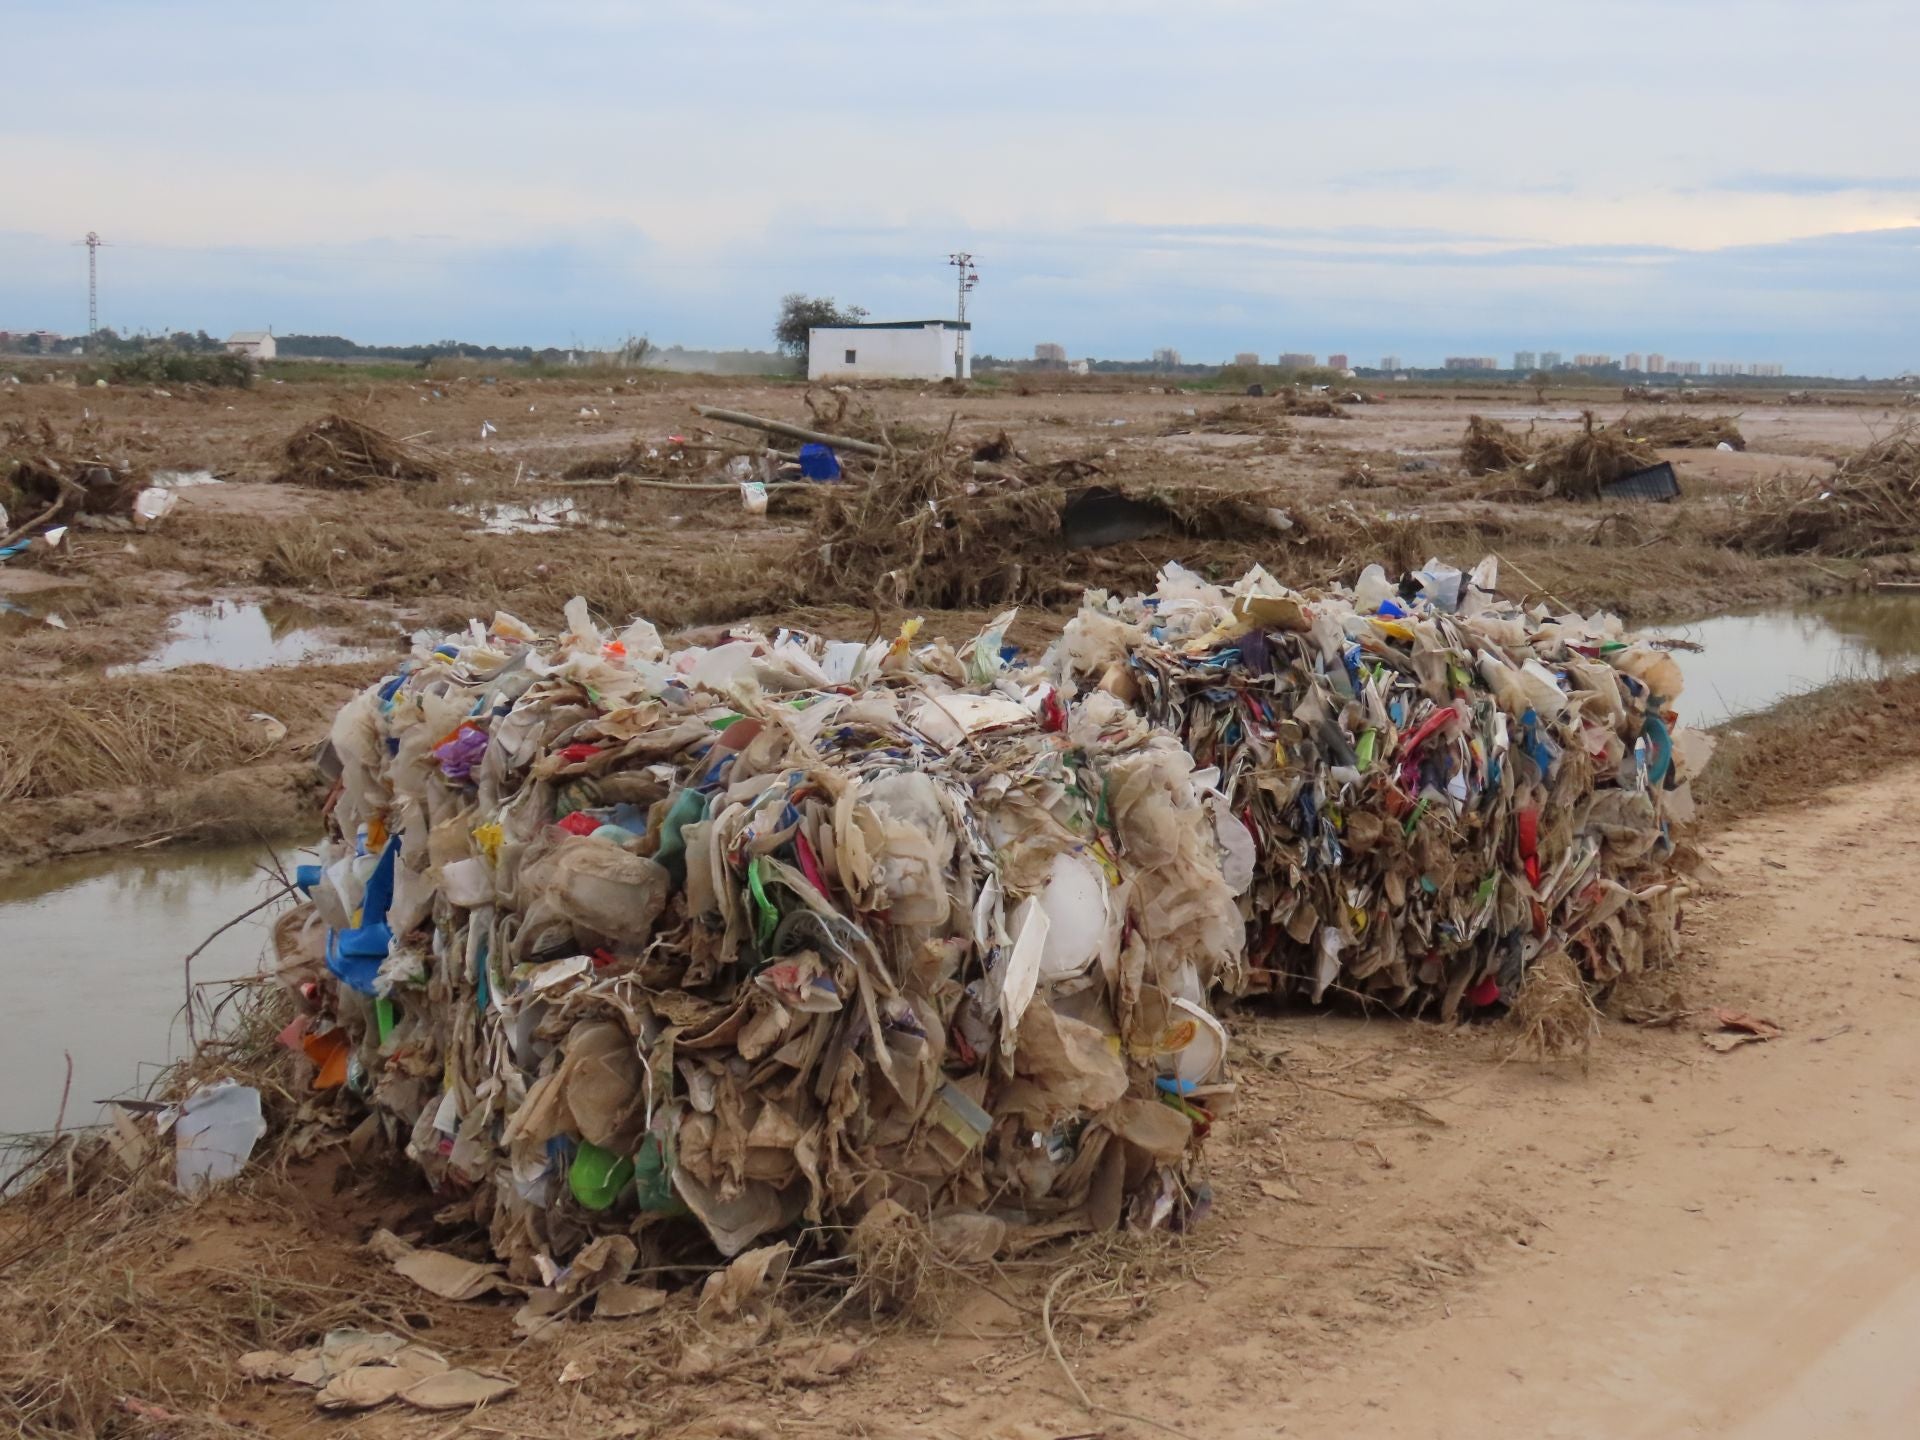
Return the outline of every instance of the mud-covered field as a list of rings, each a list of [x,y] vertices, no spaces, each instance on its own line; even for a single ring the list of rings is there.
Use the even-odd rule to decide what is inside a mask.
[[[297,829],[311,799],[305,758],[333,706],[404,653],[411,633],[505,610],[549,628],[576,593],[606,618],[645,614],[666,630],[785,620],[856,638],[900,624],[899,592],[815,564],[824,493],[776,488],[766,515],[750,515],[719,464],[757,435],[698,417],[698,404],[806,424],[814,420],[803,385],[615,374],[577,380],[476,375],[359,382],[345,369],[339,382],[265,380],[250,391],[0,384],[0,444],[26,455],[50,432],[70,453],[118,458],[140,473],[206,473],[214,482],[180,487],[176,510],[149,530],[72,528],[63,546],[0,565],[8,736],[0,740],[0,868],[47,855]],[[1285,414],[1282,401],[1068,383],[1033,394],[1013,383],[965,389],[888,387],[843,397],[863,428],[902,444],[984,445],[1004,434],[1020,463],[1081,462],[1068,474],[1245,496],[1286,521],[1070,549],[1058,534],[986,535],[976,584],[946,587],[990,605],[1012,552],[1031,598],[1014,639],[1038,642],[1070,612],[1083,586],[1144,587],[1168,559],[1220,576],[1258,564],[1299,586],[1350,576],[1367,561],[1412,565],[1433,554],[1465,563],[1497,550],[1513,583],[1578,608],[1605,606],[1641,621],[1686,619],[1773,598],[1860,586],[1901,567],[1739,554],[1721,541],[1742,494],[1776,476],[1814,474],[1899,421],[1898,396],[1809,405],[1738,396],[1688,408],[1736,418],[1745,451],[1672,450],[1684,493],[1678,504],[1544,502],[1469,479],[1458,463],[1467,416],[1480,413],[1538,441],[1577,430],[1586,407],[1607,423],[1632,410],[1615,398],[1497,389],[1388,394],[1333,417]],[[276,483],[292,433],[330,412],[354,417],[431,456],[444,479],[337,490]],[[697,487],[579,484],[565,477],[584,461]],[[935,632],[967,630],[983,613],[914,606]]]

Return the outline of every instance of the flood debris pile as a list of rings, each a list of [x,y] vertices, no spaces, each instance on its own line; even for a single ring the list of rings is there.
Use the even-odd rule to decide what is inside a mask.
[[[1471,415],[1462,443],[1461,464],[1469,475],[1497,476],[1544,498],[1587,500],[1600,499],[1610,486],[1660,464],[1650,446],[1620,429],[1599,425],[1592,411],[1584,411],[1581,429],[1537,444],[1494,421]]]
[[[1855,558],[1904,553],[1920,545],[1920,431],[1907,424],[1847,458],[1826,476],[1783,478],[1760,484],[1745,497],[1725,541],[1733,547],[1764,554],[1819,554]]]
[[[1221,866],[1225,800],[1173,739],[1105,693],[1069,703],[1039,673],[1008,670],[1000,639],[1010,615],[966,647],[913,646],[914,628],[864,647],[785,631],[670,652],[646,622],[603,633],[576,599],[563,636],[545,640],[506,615],[450,636],[339,712],[329,745],[338,773],[323,864],[304,876],[313,899],[276,930],[282,979],[313,1000],[296,1036],[326,1087],[417,1163],[446,1202],[440,1218],[484,1227],[514,1282],[549,1285],[585,1247],[617,1268],[747,1248],[805,1227],[850,1227],[885,1205],[990,1239],[1179,1224],[1205,1196],[1188,1175],[1202,1135],[1227,1094],[1224,1035],[1208,996],[1240,984],[1241,923]]]
[[[436,483],[444,477],[440,463],[427,453],[371,425],[336,413],[326,415],[296,430],[285,443],[283,468],[273,477],[278,482],[328,489],[365,489],[392,483]]]
[[[1620,421],[1617,428],[1630,439],[1657,449],[1713,449],[1723,446],[1738,452],[1746,448],[1746,441],[1734,418],[1729,416],[1701,416],[1685,412],[1651,416],[1631,415]]]
[[[1294,522],[1257,491],[1168,478],[1163,471],[1130,476],[1120,460],[1027,461],[1010,453],[995,461],[975,460],[967,446],[939,445],[892,453],[869,484],[835,491],[815,513],[794,559],[794,570],[809,600],[948,608],[1070,600],[1082,587],[1062,575],[1066,553],[1163,533],[1218,540],[1289,531]]]
[[[1473,476],[1496,474],[1524,465],[1535,453],[1530,436],[1522,438],[1501,422],[1471,414],[1461,447],[1461,465],[1466,474]]]
[[[1671,708],[1683,682],[1672,656],[1626,639],[1617,620],[1524,609],[1496,597],[1497,565],[1490,557],[1469,575],[1434,561],[1397,587],[1371,565],[1353,588],[1299,595],[1257,568],[1228,588],[1169,564],[1153,594],[1124,599],[1091,592],[1054,654],[1064,689],[1115,694],[1180,736],[1198,764],[1218,769],[1243,834],[1235,864],[1253,876],[1245,898],[1250,986],[1319,1002],[1338,996],[1442,1018],[1511,1001],[1531,968],[1563,955],[1596,987],[1671,958],[1681,896],[1671,824],[1692,814],[1690,782],[1707,760],[1705,737],[1678,729]]]
[[[1213,434],[1264,437],[1273,440],[1286,440],[1294,436],[1295,430],[1288,418],[1293,412],[1282,398],[1239,401],[1205,410],[1195,409],[1191,414],[1173,419],[1162,430],[1162,435]]]

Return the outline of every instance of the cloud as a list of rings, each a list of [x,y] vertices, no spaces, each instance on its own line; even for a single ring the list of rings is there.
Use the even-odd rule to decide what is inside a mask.
[[[1829,0],[1815,34],[1793,0],[1604,0],[1547,9],[1510,0],[1378,0],[1358,10],[1217,0],[984,0],[961,11],[872,0],[686,0],[309,6],[71,0],[9,12],[9,106],[1,121],[0,325],[76,326],[76,239],[90,228],[106,234],[104,311],[117,325],[279,325],[384,339],[609,340],[636,329],[686,343],[761,344],[780,293],[808,289],[897,314],[940,310],[951,300],[945,253],[965,245],[981,256],[980,340],[1012,353],[1044,338],[1111,353],[1299,348],[1478,349],[1516,342],[1602,349],[1611,333],[1672,334],[1852,367],[1913,363],[1894,327],[1914,316],[1912,250],[1834,239],[1920,224],[1910,171],[1908,58],[1920,37],[1920,9],[1892,0]]]

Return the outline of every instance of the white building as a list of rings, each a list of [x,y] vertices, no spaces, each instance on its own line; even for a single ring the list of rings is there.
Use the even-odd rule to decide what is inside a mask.
[[[874,322],[809,329],[809,380],[971,378],[970,325],[949,320]]]
[[[276,342],[270,331],[245,331],[233,333],[224,344],[228,353],[243,356],[254,362],[275,360],[277,351]]]

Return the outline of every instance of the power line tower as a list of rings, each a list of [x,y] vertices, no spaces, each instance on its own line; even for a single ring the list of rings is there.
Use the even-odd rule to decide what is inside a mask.
[[[979,283],[979,277],[973,266],[973,256],[968,252],[954,252],[949,255],[948,263],[958,269],[958,292],[957,317],[962,332],[956,343],[955,362],[955,381],[964,379],[964,358],[966,343],[965,331],[967,295]]]
[[[89,352],[93,350],[99,327],[97,311],[97,250],[104,243],[96,232],[88,231],[84,241],[89,253],[88,263],[89,277],[89,311],[86,347]]]

